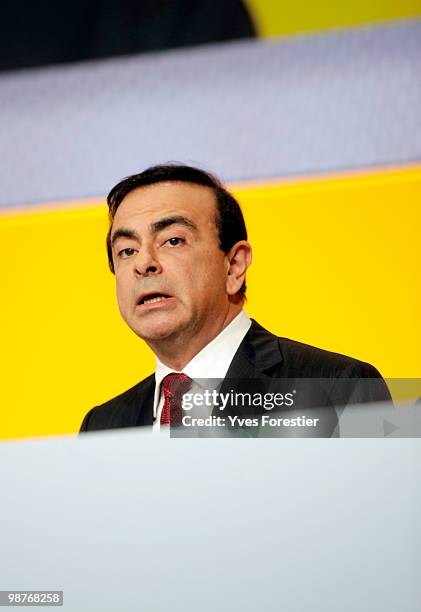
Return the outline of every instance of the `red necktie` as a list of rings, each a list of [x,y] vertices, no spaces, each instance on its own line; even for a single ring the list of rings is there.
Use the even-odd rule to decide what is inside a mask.
[[[161,387],[164,393],[164,404],[162,409],[160,423],[163,424],[180,425],[182,421],[182,397],[190,388],[192,384],[192,380],[186,375],[182,373],[171,373],[164,377],[161,384]]]

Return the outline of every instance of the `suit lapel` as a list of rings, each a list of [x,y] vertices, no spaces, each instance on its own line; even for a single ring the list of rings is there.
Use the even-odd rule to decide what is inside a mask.
[[[273,381],[270,373],[275,367],[279,370],[279,365],[283,359],[279,344],[278,338],[260,326],[256,321],[252,320],[252,325],[239,347],[228,370],[226,377],[222,383],[220,390],[220,394],[234,393],[247,393],[263,395],[268,392]],[[244,407],[244,411],[240,406],[232,406],[228,405],[224,416],[245,414],[250,415],[250,406]],[[215,408],[212,415],[220,414],[219,409]]]
[[[135,425],[140,426],[153,425],[153,406],[155,386],[155,376],[151,375],[140,384],[136,397],[136,404],[137,408],[134,413],[135,421]]]
[[[136,385],[121,396],[115,399],[116,405],[116,409],[113,418],[113,427],[131,427],[149,425],[153,425],[153,404],[155,384],[155,376],[151,375]]]
[[[279,343],[278,337],[261,327],[256,321],[252,320],[252,325],[239,347],[233,359],[229,368],[224,382],[228,379],[255,378],[268,378],[267,374],[272,368],[279,366],[283,359]]]

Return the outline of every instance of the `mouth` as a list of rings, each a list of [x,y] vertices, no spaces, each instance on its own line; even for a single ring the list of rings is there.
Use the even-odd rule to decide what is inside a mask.
[[[149,306],[166,303],[170,300],[174,300],[173,296],[167,294],[155,292],[153,293],[142,294],[139,298],[137,302],[137,306]]]

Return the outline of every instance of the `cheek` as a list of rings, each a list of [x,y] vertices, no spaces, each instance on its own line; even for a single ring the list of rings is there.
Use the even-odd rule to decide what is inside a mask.
[[[117,301],[121,311],[128,302],[129,296],[129,292],[127,288],[127,284],[125,283],[123,278],[120,276],[116,278],[116,289]]]
[[[205,265],[195,268],[190,277],[188,285],[193,289],[196,296],[200,296],[204,301],[211,302],[216,300],[221,293],[225,293],[225,285],[226,283],[225,270],[219,261],[215,261],[215,257],[213,255],[213,261],[211,257]]]

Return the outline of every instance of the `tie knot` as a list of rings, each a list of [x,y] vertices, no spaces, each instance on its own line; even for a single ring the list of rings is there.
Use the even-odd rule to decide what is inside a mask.
[[[192,385],[192,381],[186,374],[180,373],[169,373],[162,381],[162,387],[165,397],[176,400],[174,401],[180,400],[184,393],[185,393],[190,389]]]

